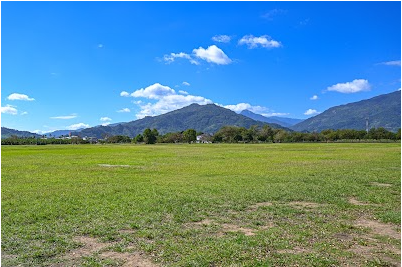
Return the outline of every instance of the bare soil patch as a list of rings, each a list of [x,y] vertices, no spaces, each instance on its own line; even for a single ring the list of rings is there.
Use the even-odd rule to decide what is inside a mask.
[[[371,205],[371,204],[363,202],[360,201],[355,198],[349,198],[349,203],[355,205],[362,206],[366,206]]]
[[[124,261],[123,267],[151,267],[158,266],[153,263],[150,260],[146,259],[144,254],[140,252],[127,252],[123,253],[113,252],[105,252],[100,255],[101,258],[110,258],[121,261]]]
[[[255,235],[255,230],[253,229],[240,227],[236,225],[230,224],[222,224],[222,231],[218,233],[218,236],[223,236],[225,232],[240,232],[244,234],[246,236],[251,236]]]
[[[254,211],[258,209],[260,207],[265,207],[274,205],[270,202],[259,202],[261,203],[257,203],[248,207],[248,210]]]
[[[291,249],[278,250],[277,252],[282,254],[286,253],[287,254],[293,254],[310,253],[311,251],[311,250],[304,248],[296,246],[297,247],[295,247]]]
[[[355,226],[361,227],[365,227],[370,228],[372,233],[375,234],[391,237],[392,238],[401,240],[401,234],[396,230],[394,225],[383,223],[376,221],[364,219],[359,219],[359,220],[355,222]]]
[[[84,246],[74,250],[70,251],[63,259],[75,261],[82,257],[89,256],[95,253],[99,253],[101,258],[109,258],[125,262],[122,266],[133,267],[150,267],[157,266],[145,257],[144,253],[140,252],[126,252],[122,253],[109,251],[103,251],[115,243],[103,243],[94,238],[85,236],[81,236],[76,238],[75,236],[74,241],[82,243]]]
[[[287,203],[292,206],[307,208],[317,208],[321,206],[322,206],[322,204],[311,202],[295,201]]]

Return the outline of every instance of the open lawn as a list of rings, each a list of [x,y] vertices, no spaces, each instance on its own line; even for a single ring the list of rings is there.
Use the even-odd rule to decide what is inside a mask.
[[[1,146],[1,200],[2,266],[297,266],[400,266],[401,182],[401,143],[373,144],[321,144],[264,144],[144,145],[85,145]]]

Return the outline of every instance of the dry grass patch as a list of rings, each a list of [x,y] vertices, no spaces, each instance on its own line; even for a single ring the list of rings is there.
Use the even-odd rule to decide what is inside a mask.
[[[392,185],[393,184],[382,183],[374,182],[369,183],[374,186],[383,187],[391,187]]]
[[[307,253],[311,253],[312,251],[308,249],[296,246],[297,247],[291,248],[293,249],[288,249],[278,250],[277,252],[281,254],[298,254]]]

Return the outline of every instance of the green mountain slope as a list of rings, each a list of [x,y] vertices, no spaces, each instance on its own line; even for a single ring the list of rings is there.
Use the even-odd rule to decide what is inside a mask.
[[[183,131],[190,128],[207,133],[214,133],[222,127],[228,125],[243,127],[248,128],[253,125],[257,125],[261,126],[267,123],[256,121],[227,109],[226,109],[213,104],[204,105],[192,104],[188,106],[168,113],[153,117],[147,117],[138,120],[120,124],[113,126],[100,126],[84,129],[79,134],[82,136],[91,136],[101,138],[107,135],[125,135],[133,137],[141,133],[147,128],[154,128],[158,130],[161,135],[170,132],[174,132]],[[276,124],[275,124],[269,124],[274,128],[285,128]]]
[[[369,124],[369,128],[374,128],[382,127],[390,131],[396,132],[401,126],[401,91],[398,91],[377,96],[366,100],[333,107],[316,116],[315,116],[295,125],[291,128],[296,131],[321,131],[327,129],[351,129],[362,130],[366,129],[366,118],[368,118]]]
[[[4,127],[1,127],[1,139],[3,139],[11,137],[13,135],[19,137],[33,137],[38,138],[42,136],[40,135],[26,131],[19,131],[17,130]]]

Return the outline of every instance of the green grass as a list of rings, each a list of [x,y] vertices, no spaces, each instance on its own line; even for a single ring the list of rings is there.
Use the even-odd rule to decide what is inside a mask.
[[[290,144],[246,145],[235,144],[173,145],[94,145],[2,146],[2,203],[2,266],[67,266],[74,264],[86,266],[120,266],[124,261],[102,257],[98,251],[74,260],[67,256],[84,245],[73,239],[84,236],[94,237],[101,243],[111,243],[107,250],[121,253],[142,252],[146,258],[161,266],[318,266],[355,265],[366,266],[392,266],[400,261],[400,239],[374,233],[369,228],[356,226],[356,221],[364,219],[384,224],[400,233],[401,215],[401,146],[397,143],[381,144]],[[253,230],[254,235],[245,235],[241,230],[233,231],[225,230],[225,224]],[[370,248],[370,256],[352,249],[359,246]],[[251,209],[252,204],[270,201],[271,205]],[[295,205],[295,202],[311,202],[317,206]],[[355,205],[348,202],[352,198],[366,204]],[[98,164],[125,165],[129,166],[104,167]],[[196,223],[204,220],[212,221],[206,224]]]

